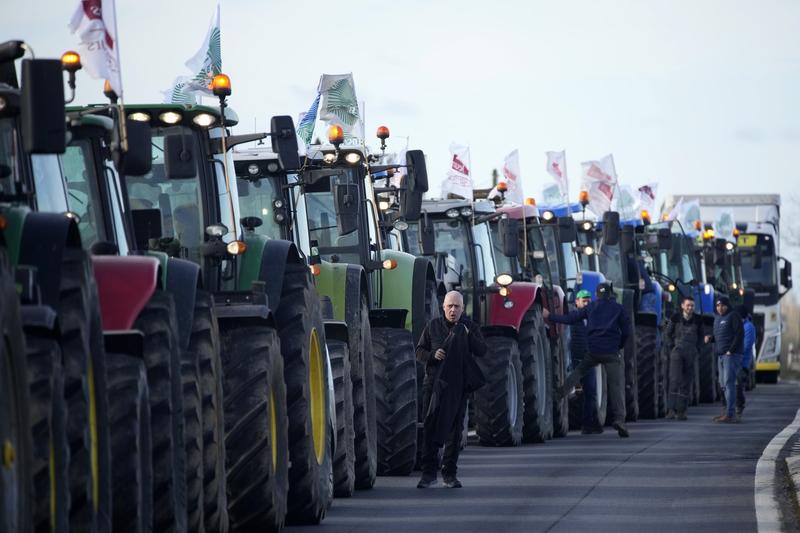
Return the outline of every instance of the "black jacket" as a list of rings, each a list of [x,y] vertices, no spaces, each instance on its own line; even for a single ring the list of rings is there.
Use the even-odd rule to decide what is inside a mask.
[[[434,356],[435,352],[442,347],[451,331],[453,325],[443,317],[439,317],[430,321],[424,329],[416,347],[416,359],[426,365],[426,373],[434,373],[441,363]],[[468,337],[469,352],[474,356],[482,357],[487,352],[487,346],[480,332],[480,328],[476,323],[462,315],[458,323],[463,324],[469,332]]]
[[[665,333],[665,339],[670,349],[692,346],[700,353],[704,340],[702,321],[701,315],[693,314],[689,320],[684,319],[682,312],[675,312],[669,320]]]
[[[624,347],[627,340],[630,335],[631,321],[623,306],[619,304],[612,298],[595,300],[582,309],[575,310],[565,315],[550,314],[549,321],[566,324],[575,324],[585,319],[587,320],[587,347],[588,353],[597,354],[608,354],[615,353]]]
[[[715,353],[718,355],[723,355],[727,353],[738,354],[742,354],[744,350],[743,341],[744,339],[743,322],[740,314],[733,310],[729,310],[725,315],[716,315],[713,328],[713,334],[712,339],[715,344]]]

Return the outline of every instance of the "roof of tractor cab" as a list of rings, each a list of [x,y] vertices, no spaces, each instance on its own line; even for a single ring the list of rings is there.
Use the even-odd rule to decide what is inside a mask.
[[[501,206],[496,209],[498,213],[506,214],[510,218],[519,220],[523,218],[538,217],[540,213],[537,207],[538,206],[525,204],[526,205],[509,205]]]
[[[152,104],[126,104],[124,108],[129,119],[136,120],[130,117],[137,112],[146,112],[149,116],[149,122],[153,125],[157,125],[170,126],[174,124],[163,121],[159,118],[163,113],[170,112],[174,112],[180,114],[182,118],[187,119],[187,125],[200,128],[204,127],[192,123],[192,119],[201,114],[211,115],[216,120],[209,127],[217,126],[216,122],[218,121],[221,115],[219,108],[196,104],[163,104],[154,103]],[[235,126],[239,121],[238,116],[232,108],[228,107],[225,110],[226,126]],[[67,111],[96,108],[99,115],[105,113],[102,108],[108,108],[108,104],[91,104],[83,108],[71,107]]]
[[[495,213],[495,209],[494,205],[491,201],[479,200],[472,202],[460,199],[424,199],[422,203],[422,211],[432,215],[443,214],[452,209],[456,209],[469,208],[473,210],[474,214],[478,215]]]

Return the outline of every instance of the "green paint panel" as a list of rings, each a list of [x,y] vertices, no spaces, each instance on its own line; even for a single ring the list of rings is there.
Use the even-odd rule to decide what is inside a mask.
[[[332,301],[335,320],[345,321],[346,291],[346,282],[347,264],[323,262],[320,265],[320,274],[315,277],[317,291],[320,295],[329,297]]]
[[[407,253],[393,250],[382,250],[383,259],[394,259],[397,263],[397,267],[392,270],[383,270],[383,290],[381,308],[408,309],[405,328],[412,331],[412,296],[414,290],[425,291],[425,285],[415,287],[413,283],[413,275],[415,256]]]
[[[245,253],[239,257],[239,281],[237,289],[247,291],[251,289],[254,282],[258,280],[260,275],[263,252],[265,246],[267,242],[267,236],[251,233],[244,235],[244,241],[247,247]]]
[[[6,219],[6,226],[4,234],[9,253],[9,257],[12,267],[18,264],[24,221],[30,210],[27,206],[17,206],[13,207],[6,207],[0,208],[0,212]]]

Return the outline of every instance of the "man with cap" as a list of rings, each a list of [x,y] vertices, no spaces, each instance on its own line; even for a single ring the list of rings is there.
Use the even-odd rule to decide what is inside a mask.
[[[743,319],[743,352],[741,364],[737,377],[736,416],[741,419],[745,405],[745,392],[747,385],[750,380],[750,371],[752,366],[755,349],[756,335],[756,330],[746,306],[740,306],[738,310]]]
[[[724,392],[726,407],[725,413],[714,418],[715,423],[735,423],[739,421],[735,413],[736,389],[737,375],[741,366],[743,348],[743,327],[741,315],[733,309],[727,296],[719,296],[715,302],[716,314],[713,327],[713,335],[706,335],[705,343],[714,342],[714,350],[718,358],[718,373],[720,385]]]
[[[597,384],[595,372],[589,372],[581,378],[582,395],[581,404],[581,434],[599,434],[604,432],[598,417]],[[570,325],[570,356],[573,364],[579,364],[583,359],[587,351],[587,334],[586,319]],[[575,299],[575,305],[577,309],[582,309],[591,303],[592,293],[584,288],[577,292]]]
[[[667,411],[666,418],[670,419],[687,420],[686,414],[690,385],[694,377],[694,366],[701,350],[704,337],[701,318],[694,313],[695,303],[692,297],[687,295],[682,298],[680,311],[676,312],[670,319],[666,329],[664,337],[667,344],[670,348],[669,355],[669,374]]]
[[[624,424],[626,416],[625,397],[624,365],[621,352],[631,332],[631,321],[623,306],[616,302],[613,296],[613,288],[611,283],[605,282],[598,285],[596,291],[597,299],[581,309],[575,310],[565,315],[552,314],[544,308],[544,317],[552,322],[567,324],[574,324],[586,319],[587,337],[587,352],[584,358],[567,377],[564,384],[556,390],[556,394],[561,397],[567,394],[584,374],[599,364],[604,364],[607,373],[609,402],[614,418],[612,425],[620,437],[625,438],[630,435]]]

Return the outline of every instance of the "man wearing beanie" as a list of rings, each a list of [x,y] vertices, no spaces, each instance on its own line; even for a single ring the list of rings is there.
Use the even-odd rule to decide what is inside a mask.
[[[718,358],[718,373],[720,385],[724,391],[726,406],[725,413],[714,418],[715,423],[735,423],[739,422],[735,412],[737,375],[741,366],[743,347],[743,330],[742,319],[738,312],[734,311],[731,306],[730,301],[727,296],[719,296],[715,302],[716,314],[713,329],[713,335],[705,337],[705,343],[714,342],[714,351]]]

